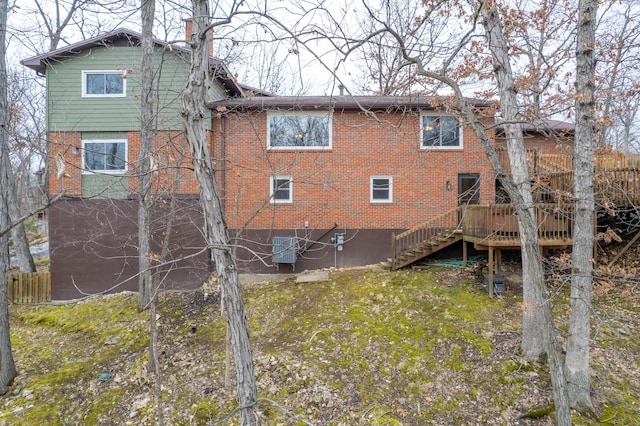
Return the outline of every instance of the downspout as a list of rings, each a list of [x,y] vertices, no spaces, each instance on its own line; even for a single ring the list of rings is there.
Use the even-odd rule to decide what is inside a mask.
[[[221,116],[221,164],[220,187],[222,203],[223,215],[225,211],[226,201],[226,117],[223,113]]]

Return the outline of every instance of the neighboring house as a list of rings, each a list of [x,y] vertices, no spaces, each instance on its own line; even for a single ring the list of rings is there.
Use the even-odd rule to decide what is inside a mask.
[[[54,196],[63,192],[65,197],[50,207],[49,217],[52,287],[52,298],[67,299],[106,290],[115,291],[137,289],[137,167],[140,138],[140,34],[120,28],[110,33],[24,60],[23,64],[46,78],[47,126],[51,159],[49,167],[49,195]],[[195,288],[210,272],[210,254],[205,249],[200,230],[201,216],[196,181],[190,169],[189,150],[183,135],[181,113],[181,93],[189,72],[189,48],[156,41],[154,57],[155,147],[153,157],[153,191],[159,196],[153,210],[154,252],[161,256],[163,242],[169,241],[167,255],[158,261],[167,263],[160,269],[163,284],[170,288]],[[223,63],[212,58],[210,62],[213,79],[209,100],[244,96],[244,88],[236,83]],[[186,255],[190,258],[173,263]]]

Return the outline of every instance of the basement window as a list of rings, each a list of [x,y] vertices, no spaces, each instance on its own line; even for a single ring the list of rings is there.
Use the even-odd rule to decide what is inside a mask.
[[[388,176],[372,176],[370,179],[370,202],[375,203],[388,203],[392,202],[392,177]]]
[[[270,195],[271,203],[292,203],[292,181],[291,176],[276,176],[271,178],[270,185]]]

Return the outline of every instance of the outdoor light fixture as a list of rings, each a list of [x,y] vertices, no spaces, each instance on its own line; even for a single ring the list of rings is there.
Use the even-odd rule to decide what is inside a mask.
[[[447,190],[451,190],[451,183],[448,179],[446,182],[446,186]]]
[[[72,149],[72,154],[74,155],[78,155],[79,151],[78,147],[77,146],[73,146]]]

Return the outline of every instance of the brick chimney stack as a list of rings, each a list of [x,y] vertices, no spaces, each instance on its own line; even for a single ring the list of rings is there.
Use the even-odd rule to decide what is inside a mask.
[[[186,45],[190,46],[193,35],[193,22],[192,18],[186,18],[185,21]],[[212,31],[210,31],[209,38],[209,56],[213,56],[213,40]]]

